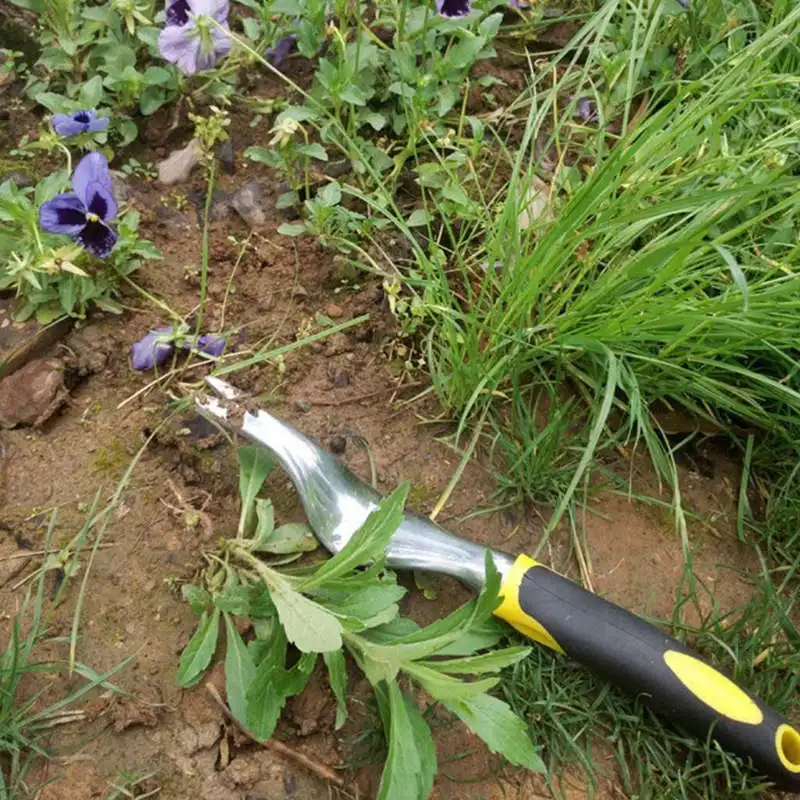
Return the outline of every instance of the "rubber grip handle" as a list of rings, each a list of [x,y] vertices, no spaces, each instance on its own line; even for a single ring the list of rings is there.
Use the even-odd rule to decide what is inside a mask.
[[[758,699],[705,662],[689,648],[642,619],[586,590],[526,556],[519,556],[501,586],[502,601],[495,614],[529,637],[591,668],[610,682],[635,695],[640,695],[652,709],[704,738],[713,726],[713,736],[726,750],[752,762],[755,768],[782,790],[800,791],[800,732]]]

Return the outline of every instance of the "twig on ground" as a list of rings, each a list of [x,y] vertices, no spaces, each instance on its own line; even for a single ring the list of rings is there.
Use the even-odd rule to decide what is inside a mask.
[[[229,708],[223,700],[215,686],[211,682],[206,682],[205,687],[214,700],[231,722],[243,733],[255,742],[284,756],[302,765],[318,776],[340,787],[344,788],[344,780],[327,766],[291,748],[285,744],[273,739],[263,742],[259,742],[250,731],[235,719]]]

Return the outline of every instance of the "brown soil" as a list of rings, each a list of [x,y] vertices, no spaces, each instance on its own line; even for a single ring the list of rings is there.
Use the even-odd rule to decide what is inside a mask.
[[[272,751],[252,745],[231,728],[205,688],[177,689],[176,664],[197,619],[174,589],[175,582],[190,579],[202,564],[201,551],[235,529],[238,476],[231,448],[186,412],[163,425],[142,455],[94,560],[81,621],[78,658],[100,672],[131,655],[134,661],[113,679],[130,696],[92,696],[85,720],[53,731],[46,741],[55,757],[38,769],[35,779],[60,779],[41,793],[42,800],[105,798],[123,773],[152,774],[139,790],[161,788],[158,797],[171,800],[374,796],[379,766],[343,769],[347,790],[339,793],[305,768]],[[318,328],[317,313],[341,321],[369,313],[369,322],[288,354],[282,365],[266,363],[234,376],[237,385],[268,397],[274,412],[326,445],[335,435],[347,439],[343,460],[362,476],[369,476],[368,443],[382,490],[410,480],[414,510],[429,513],[458,466],[459,456],[437,438],[452,431],[432,399],[415,397],[424,375],[405,375],[395,354],[396,331],[378,280],[359,275],[358,285],[342,285],[333,256],[306,238],[292,240],[277,234],[280,211],[254,234],[238,268],[234,266],[249,229],[235,215],[212,225],[205,330],[224,328],[240,351],[254,351],[268,341],[278,347]],[[68,405],[40,429],[22,428],[2,432],[2,510],[0,514],[0,608],[13,613],[25,590],[18,584],[40,564],[39,556],[18,557],[41,548],[51,508],[59,509],[53,541],[62,546],[82,527],[86,508],[101,485],[105,504],[135,453],[165,419],[165,402],[185,392],[176,378],[145,389],[152,376],[130,370],[129,344],[168,320],[131,290],[123,317],[99,314],[48,353],[85,356]],[[680,544],[669,519],[653,507],[608,494],[592,500],[584,527],[593,589],[633,610],[669,617],[683,566]],[[190,186],[172,190],[132,178],[132,204],[143,213],[143,231],[164,253],[163,261],[149,263],[135,276],[138,283],[184,316],[196,310],[199,294],[200,232],[192,195],[205,187],[198,171]],[[713,477],[684,473],[684,500],[709,522],[689,524],[696,571],[708,579],[723,610],[747,597],[748,584],[720,566],[755,567],[754,556],[734,539],[735,467],[720,461]],[[460,724],[437,727],[440,768],[435,798],[531,798],[552,796],[541,779],[507,771],[496,777],[497,762]],[[278,737],[298,752],[332,767],[353,763],[361,753],[355,739],[369,720],[362,683],[355,685],[351,702],[352,720],[336,734],[326,680],[320,676],[285,711]],[[534,551],[539,543],[548,510],[521,509],[462,519],[469,512],[491,504],[492,482],[479,459],[468,466],[438,521],[465,537],[514,552]],[[436,601],[426,600],[412,587],[403,610],[427,623],[470,596],[460,584],[441,578]],[[237,174],[221,178],[219,188],[227,191],[253,177],[269,180],[268,174],[243,160],[241,135],[264,138],[264,126],[252,133],[244,122],[233,126]],[[559,570],[578,576],[567,535],[558,531],[542,554]],[[52,634],[68,635],[86,557],[54,618]],[[275,475],[268,485],[281,519],[301,518],[286,480]],[[636,460],[637,488],[657,491],[644,463]],[[565,775],[562,784],[570,797],[586,797],[581,781]],[[198,379],[208,368],[202,364],[179,376],[183,382]],[[57,696],[78,680],[54,683],[44,698]],[[206,516],[196,525],[185,512],[202,507]],[[225,693],[219,664],[209,678]],[[610,777],[603,794],[621,797]]]

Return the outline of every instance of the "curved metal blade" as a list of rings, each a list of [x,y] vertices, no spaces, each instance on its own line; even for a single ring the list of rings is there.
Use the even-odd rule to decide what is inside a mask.
[[[228,383],[210,376],[206,380],[217,395],[196,399],[197,408],[203,415],[268,450],[287,472],[298,492],[310,524],[320,542],[331,552],[339,552],[372,512],[378,507],[380,495],[357,477],[331,454],[290,426],[262,409],[248,410],[245,396]],[[425,518],[407,513],[387,548],[387,565],[393,568],[427,570],[451,575],[476,588],[483,586],[486,548],[452,535]],[[490,551],[498,570],[504,578],[513,564],[513,558],[507,554]]]

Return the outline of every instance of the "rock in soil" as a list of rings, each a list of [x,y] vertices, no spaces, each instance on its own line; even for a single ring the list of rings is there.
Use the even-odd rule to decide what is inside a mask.
[[[344,454],[347,445],[347,441],[345,437],[338,435],[332,437],[329,442],[329,448],[335,455],[340,455]]]
[[[134,191],[130,185],[128,176],[125,173],[118,170],[110,170],[110,176],[112,184],[114,198],[119,202],[125,202],[131,199],[134,195]]]
[[[188,180],[193,169],[201,161],[202,153],[199,141],[193,138],[185,148],[173,151],[167,158],[158,164],[159,182],[165,185],[172,185],[184,182]]]
[[[231,205],[250,228],[261,227],[268,219],[263,207],[264,193],[263,186],[257,181],[250,181],[235,192],[231,198]]]
[[[39,426],[52,416],[67,400],[69,395],[64,384],[64,364],[60,359],[46,358],[33,360],[16,372],[0,381],[0,427],[8,429],[23,425]]]

